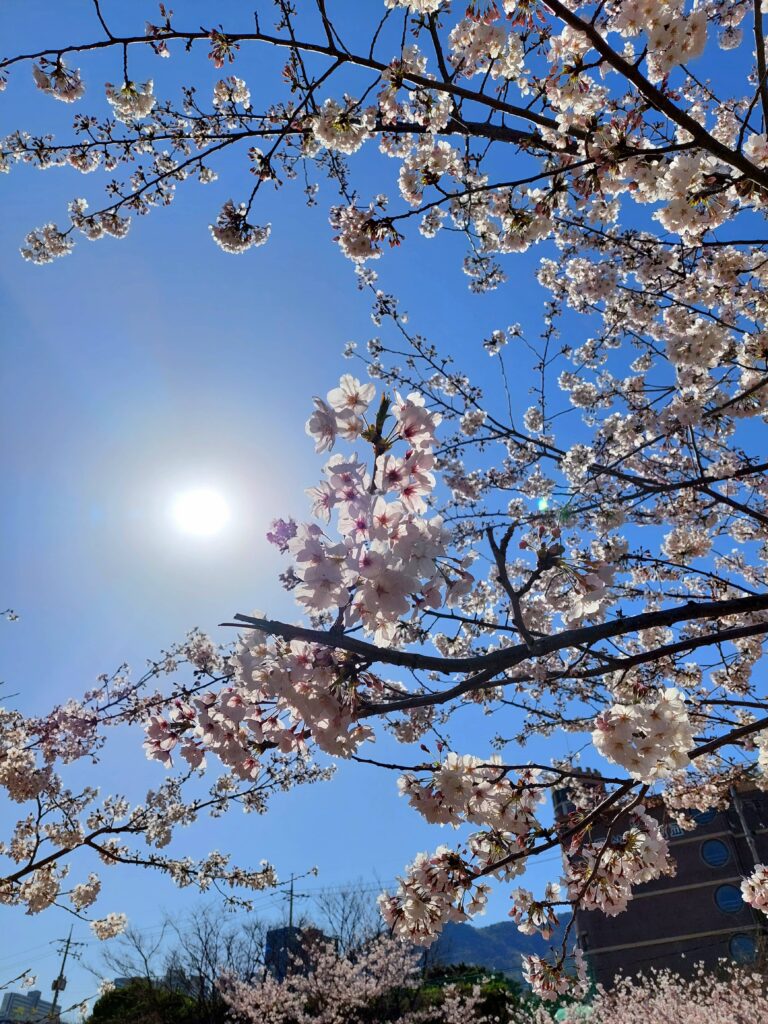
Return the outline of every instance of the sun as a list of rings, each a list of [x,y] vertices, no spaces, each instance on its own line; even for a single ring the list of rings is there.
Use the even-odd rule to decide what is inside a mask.
[[[185,534],[200,536],[211,536],[220,532],[230,519],[229,505],[223,496],[215,490],[204,488],[196,488],[181,493],[174,500],[171,507],[171,516],[177,528]]]

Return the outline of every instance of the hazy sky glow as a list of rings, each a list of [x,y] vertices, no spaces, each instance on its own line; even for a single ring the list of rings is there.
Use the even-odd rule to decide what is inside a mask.
[[[284,563],[263,538],[272,517],[307,515],[304,490],[315,483],[323,464],[303,431],[313,394],[324,394],[350,366],[340,357],[344,342],[372,337],[368,300],[356,290],[351,268],[333,245],[326,215],[333,193],[326,186],[315,209],[305,208],[299,188],[264,195],[273,232],[269,246],[239,257],[226,256],[211,243],[206,226],[247,172],[229,166],[218,184],[183,187],[173,205],[135,223],[125,241],[80,242],[73,256],[40,269],[22,261],[17,248],[32,226],[59,219],[72,196],[99,197],[104,176],[19,168],[2,182],[6,199],[0,229],[3,353],[0,407],[4,440],[2,601],[18,609],[20,622],[3,625],[0,676],[15,705],[32,714],[89,688],[97,675],[128,661],[139,675],[145,662],[197,625],[224,641],[233,635],[216,624],[257,608],[294,619],[295,610],[275,579]],[[392,880],[418,850],[434,847],[442,838],[397,798],[394,776],[341,768],[332,783],[282,795],[265,818],[232,816],[189,832],[186,853],[229,850],[245,865],[267,857],[283,877],[319,866],[306,892],[363,877],[368,885]],[[535,323],[543,296],[532,276],[540,251],[516,259],[514,281],[497,295],[472,297],[461,269],[461,242],[434,245],[415,236],[406,249],[381,260],[382,283],[401,297],[413,324],[448,351],[475,351],[481,361],[483,336],[512,322]],[[7,53],[54,39],[96,35],[92,7],[81,0],[28,0],[0,9],[0,28]],[[55,909],[36,919],[3,908],[5,942],[0,942],[0,980],[29,966],[39,974],[38,986],[48,992],[56,960],[48,941],[67,932],[72,918]],[[201,900],[145,873],[104,873],[103,912],[127,909],[135,926],[152,931],[165,908],[181,915]],[[15,75],[0,104],[0,131],[65,127],[73,114],[34,90],[32,82]],[[163,768],[143,759],[139,734],[116,734],[98,784],[134,796],[162,778]],[[177,89],[197,65],[153,61],[157,93]],[[95,90],[118,73],[102,56],[83,64],[83,76]],[[88,972],[73,964],[68,1002],[91,995],[97,986]],[[89,943],[84,959],[97,965],[98,948],[85,925],[75,924],[75,938]],[[493,898],[485,923],[504,918],[509,898],[503,892]],[[188,2],[178,13],[198,25],[211,4]],[[156,3],[130,4],[132,26],[155,14]],[[266,914],[279,914],[282,897],[267,894],[258,905]],[[551,872],[553,856],[536,865],[531,883]],[[105,15],[120,18],[120,5],[106,1]],[[467,750],[472,749],[473,722],[466,718]],[[528,381],[518,376],[516,384],[524,402]],[[370,176],[375,156],[358,164]]]

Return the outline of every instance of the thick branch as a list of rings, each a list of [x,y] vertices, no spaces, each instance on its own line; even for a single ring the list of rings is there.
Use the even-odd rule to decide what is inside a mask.
[[[668,609],[619,617],[604,623],[567,630],[536,640],[531,648],[524,644],[466,658],[446,658],[381,647],[346,634],[342,634],[283,623],[279,621],[237,614],[234,622],[220,624],[226,626],[246,625],[265,633],[289,640],[297,639],[358,655],[369,664],[380,663],[415,669],[434,670],[447,673],[499,671],[513,667],[530,657],[538,657],[558,651],[659,626],[671,626],[681,622],[739,616],[768,610],[768,593],[753,596],[717,601],[690,602]]]
[[[764,622],[735,628],[684,640],[647,651],[621,658],[610,658],[606,663],[578,672],[566,670],[560,673],[553,673],[548,682],[571,680],[578,681],[602,676],[608,673],[623,672],[639,665],[657,662],[681,653],[688,653],[696,649],[768,633],[768,622]],[[415,694],[409,697],[368,707],[360,717],[366,717],[445,703],[466,693],[498,685],[503,686],[508,680],[493,678],[499,673],[492,671],[473,676],[446,690],[425,694]],[[532,681],[529,677],[517,677],[508,681],[516,684]],[[592,652],[604,658],[605,652]]]
[[[756,49],[756,54],[758,77],[758,87],[763,113],[763,126],[764,130],[768,129],[768,70],[766,66],[765,42],[763,26],[762,0],[753,0],[753,26]]]

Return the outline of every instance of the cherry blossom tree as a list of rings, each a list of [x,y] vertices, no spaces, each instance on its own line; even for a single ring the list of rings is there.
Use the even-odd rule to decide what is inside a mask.
[[[388,1021],[403,1024],[486,1024],[530,1020],[536,1004],[525,1005],[510,991],[497,991],[489,996],[488,979],[476,974],[474,982],[446,981],[439,985],[432,984],[419,972],[419,959],[413,947],[398,940],[381,936],[343,954],[331,943],[320,941],[310,945],[282,980],[267,972],[260,981],[245,981],[232,974],[224,975],[219,984],[232,1018],[245,1024],[381,1024]]]
[[[233,975],[222,978],[222,993],[234,1018],[260,1024],[304,1024],[310,1022],[333,1024],[368,1020],[371,1004],[396,991],[414,989],[418,982],[418,959],[412,948],[396,940],[380,937],[353,954],[341,954],[331,942],[318,941],[310,945],[297,965],[282,980],[267,972],[261,980],[254,982],[243,981]]]
[[[66,224],[33,228],[21,252],[42,264],[71,252],[77,237],[125,236],[133,217],[170,203],[182,183],[213,181],[223,152],[241,152],[254,184],[212,216],[212,241],[231,254],[268,243],[268,189],[299,183],[313,205],[326,178],[335,194],[329,217],[333,239],[354,267],[378,332],[364,350],[349,349],[371,379],[348,375],[315,402],[306,429],[326,461],[305,524],[277,518],[268,537],[290,559],[280,581],[297,599],[299,622],[239,614],[237,647],[193,687],[144,693],[127,717],[145,721],[149,756],[197,772],[218,759],[237,788],[261,777],[275,758],[352,759],[398,773],[402,796],[428,821],[463,829],[461,842],[418,855],[380,907],[393,934],[428,946],[446,922],[465,920],[484,908],[490,883],[515,879],[532,856],[563,847],[566,878],[539,895],[513,888],[511,914],[523,930],[549,933],[562,907],[623,911],[636,885],[674,871],[665,839],[645,803],[652,794],[686,828],[693,809],[726,805],[733,786],[766,783],[768,706],[756,672],[768,626],[768,481],[763,438],[768,407],[767,244],[760,236],[768,195],[768,77],[762,0],[472,0],[464,11],[439,0],[389,0],[334,12],[332,3],[260,2],[257,11],[226,12],[230,25],[188,26],[161,5],[159,20],[120,35],[102,3],[93,2],[94,34],[0,60],[9,81],[28,76],[55,101],[93,103],[95,114],[77,114],[68,140],[16,132],[0,143],[0,162],[108,173],[105,206],[72,199]],[[446,231],[466,238],[464,271],[477,294],[504,286],[513,256],[539,246],[538,282],[547,295],[537,338],[512,323],[474,341],[460,366],[417,330],[370,265],[393,246],[399,261],[416,231],[436,245]],[[130,70],[141,50],[181,65],[199,50],[224,74],[209,95],[189,84],[178,97],[161,94]],[[24,781],[31,749],[66,759],[71,724],[17,726],[4,763]],[[526,975],[543,996],[576,990],[565,969],[571,930],[551,960],[529,958]],[[460,722],[475,709],[495,724],[484,752],[463,750]],[[115,75],[101,98],[86,65],[95,53],[115,55]],[[545,798],[565,786],[576,808],[568,820],[550,823]],[[768,906],[768,869],[758,865],[743,891],[754,907]],[[397,763],[373,758],[370,743],[385,730],[404,746]],[[356,154],[376,148],[391,161],[355,184]],[[533,763],[522,748],[533,737],[552,737],[552,757]],[[581,733],[589,755],[565,757],[556,737]],[[259,54],[284,54],[282,77],[260,69]],[[36,843],[33,824],[19,840],[26,859]]]
[[[724,967],[718,975],[699,966],[692,978],[684,979],[668,970],[654,971],[650,975],[620,979],[610,993],[600,988],[587,1003],[564,1002],[558,1012],[538,1001],[509,998],[488,1013],[481,982],[472,985],[446,984],[436,1006],[420,997],[419,980],[414,961],[400,943],[380,939],[356,959],[340,955],[331,945],[316,947],[309,964],[279,980],[267,973],[260,982],[244,982],[232,976],[223,980],[222,991],[234,1020],[259,1024],[302,1024],[313,1020],[325,1024],[381,1024],[387,1020],[405,1024],[523,1024],[579,1024],[646,1024],[745,1024],[764,1019],[768,1009],[765,979],[759,972]]]
[[[601,990],[588,1006],[573,1005],[565,1009],[565,1015],[556,1018],[545,1008],[538,1008],[533,1015],[519,1016],[514,1024],[554,1024],[555,1020],[570,1024],[588,1021],[592,1024],[644,1024],[648,1021],[661,1024],[745,1024],[763,1018],[768,1012],[768,998],[763,977],[758,972],[726,971],[719,977],[701,967],[693,978],[685,980],[668,971],[653,972],[650,976],[622,980],[609,994]]]

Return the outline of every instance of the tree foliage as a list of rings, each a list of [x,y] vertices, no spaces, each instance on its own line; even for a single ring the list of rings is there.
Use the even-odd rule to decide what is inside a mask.
[[[124,986],[105,993],[96,1000],[89,1019],[92,1024],[198,1024],[195,1001],[186,994],[153,984],[145,979],[134,979]]]

